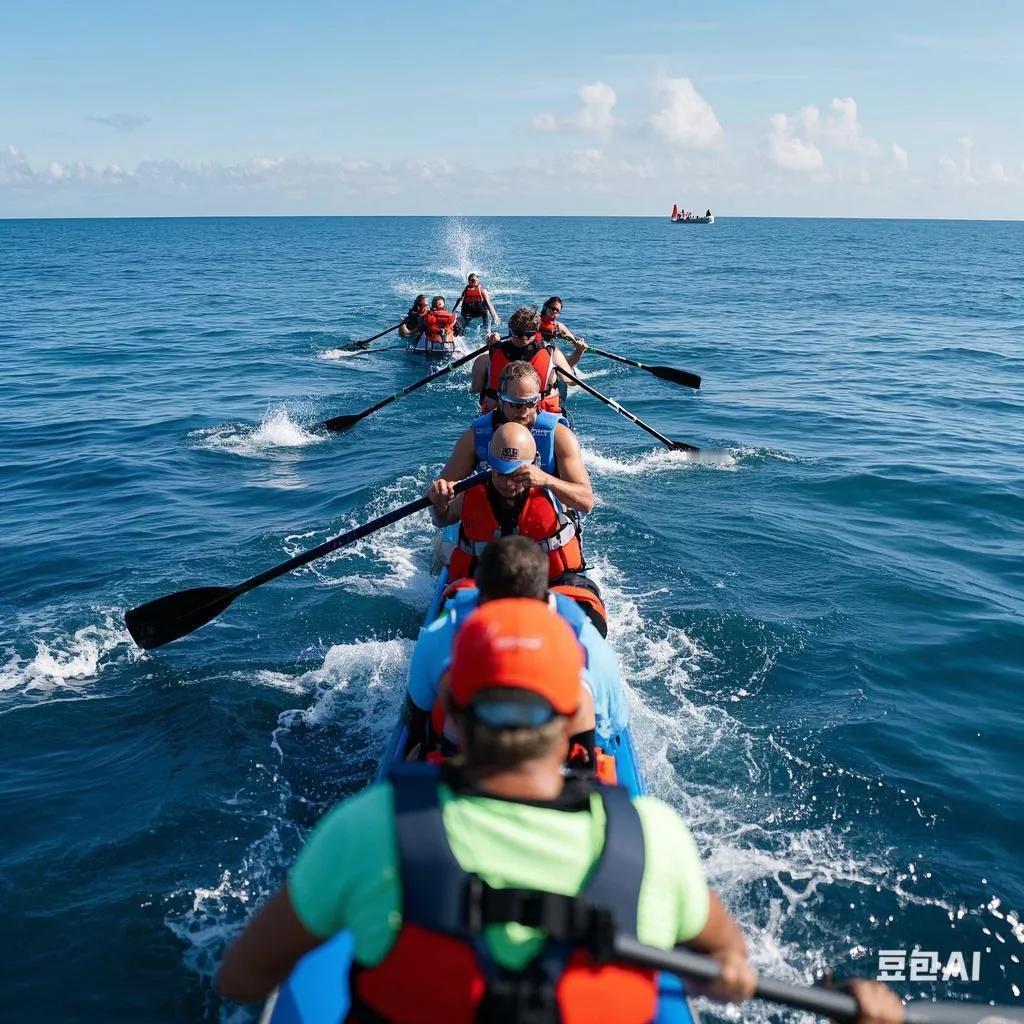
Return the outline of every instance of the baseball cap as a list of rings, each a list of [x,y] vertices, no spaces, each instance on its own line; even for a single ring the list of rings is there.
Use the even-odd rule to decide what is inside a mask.
[[[500,449],[499,455],[495,455],[492,450],[488,447],[487,462],[490,467],[500,474],[508,475],[520,468],[533,463],[534,458],[520,458],[521,448],[509,446],[505,446]]]
[[[572,629],[545,602],[527,598],[505,598],[484,603],[467,618],[455,638],[450,676],[450,695],[457,708],[471,709],[476,718],[492,728],[527,728],[542,725],[556,715],[570,715],[580,706],[584,653]]]

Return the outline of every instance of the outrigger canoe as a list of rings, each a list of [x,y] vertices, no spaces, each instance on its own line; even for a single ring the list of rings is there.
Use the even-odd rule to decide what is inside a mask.
[[[265,1006],[260,1024],[342,1024],[350,1007],[348,982],[353,950],[351,934],[343,932],[311,952],[299,962],[289,979],[276,990]],[[614,756],[618,782],[635,796],[645,793],[644,779],[637,761],[631,736],[628,727],[605,744],[605,752]],[[682,982],[674,975],[659,974],[659,1004],[656,1024],[695,1024],[696,1017],[691,1010]],[[401,760],[407,737],[407,727],[400,718],[392,733],[376,774],[376,780],[382,779],[393,762]],[[441,613],[448,582],[448,571],[446,565],[439,574],[425,621],[428,626]],[[456,540],[457,525],[446,529],[443,540],[451,547]]]
[[[714,215],[709,216],[685,217],[673,218],[671,222],[677,224],[713,224],[715,220]]]

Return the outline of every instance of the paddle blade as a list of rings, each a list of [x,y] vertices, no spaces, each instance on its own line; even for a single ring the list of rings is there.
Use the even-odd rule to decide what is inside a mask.
[[[236,594],[234,589],[223,587],[200,587],[182,591],[156,599],[128,611],[125,616],[125,623],[133,639],[139,647],[149,650],[162,646],[191,633],[216,617],[232,603]]]
[[[359,351],[366,350],[370,344],[370,340],[363,340],[361,341],[351,342],[341,347],[345,351]]]
[[[699,447],[686,442],[678,441],[672,441],[672,450],[677,451],[682,451],[696,455],[702,451]]]
[[[699,389],[701,384],[701,377],[695,374],[665,366],[649,366],[645,364],[644,368],[660,379],[695,389]]]
[[[334,417],[322,422],[319,426],[328,430],[338,432],[348,429],[361,420],[362,416],[358,414],[350,414]]]

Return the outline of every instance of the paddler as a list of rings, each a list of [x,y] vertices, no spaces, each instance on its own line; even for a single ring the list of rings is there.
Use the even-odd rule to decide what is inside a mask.
[[[456,737],[450,719],[446,720],[441,702],[442,679],[449,665],[454,637],[474,608],[498,599],[521,598],[543,602],[569,624],[586,654],[585,685],[593,701],[592,718],[578,725],[573,744],[581,749],[574,763],[600,771],[601,755],[595,752],[597,747],[607,748],[609,739],[628,726],[629,710],[620,676],[617,656],[589,617],[571,597],[548,589],[548,561],[538,545],[522,536],[507,536],[489,543],[479,557],[474,584],[458,589],[451,595],[442,615],[420,633],[410,661],[407,692],[408,750],[419,743],[423,751],[434,745],[451,750]]]
[[[517,423],[532,432],[538,461],[520,475],[521,479],[529,478],[533,485],[548,487],[567,509],[583,513],[590,511],[593,506],[593,492],[578,440],[561,414],[540,411],[540,379],[531,363],[516,361],[505,367],[499,381],[499,401],[495,410],[481,414],[459,438],[441,474],[441,481],[457,481],[488,465],[488,450],[495,432],[504,423]],[[583,574],[566,571],[556,583],[557,589],[581,603],[603,635],[607,632],[604,610],[597,585]],[[437,489],[432,484],[427,496]]]
[[[529,429],[519,423],[505,423],[495,428],[487,453],[490,479],[456,496],[453,479],[436,479],[427,491],[435,524],[442,526],[459,522],[458,540],[448,562],[451,581],[473,577],[479,556],[490,540],[518,533],[538,543],[548,556],[549,584],[554,587],[567,581],[577,586],[586,567],[580,542],[579,516],[569,512],[590,511],[594,501],[588,477],[583,485],[550,474],[537,465],[537,445]]]
[[[454,328],[456,316],[445,308],[445,300],[443,296],[438,295],[431,300],[430,309],[422,316],[422,324],[426,339],[426,347],[428,351],[440,349],[454,349],[455,339]]]
[[[425,295],[420,294],[415,299],[399,328],[399,336],[403,338],[410,338],[418,340],[423,331],[422,319],[430,309]]]
[[[470,272],[467,284],[453,308],[453,312],[458,310],[461,303],[461,311],[459,315],[459,323],[462,333],[473,319],[481,319],[485,332],[492,324],[497,324],[499,319],[491,300],[488,292],[480,285],[478,275]]]
[[[237,1002],[263,999],[288,976],[303,955],[345,930],[352,934],[351,1017],[361,1021],[498,1021],[606,1019],[622,1024],[645,1024],[657,1015],[655,973],[591,956],[595,918],[606,920],[609,931],[661,949],[684,945],[715,958],[722,970],[705,994],[734,1003],[752,997],[756,984],[741,929],[707,884],[694,839],[676,811],[653,796],[630,798],[624,790],[562,775],[572,716],[582,698],[583,653],[569,626],[535,600],[491,602],[470,615],[454,644],[448,700],[463,751],[461,763],[441,771],[429,765],[405,765],[329,812],[309,837],[284,885],[260,908],[225,953],[219,976],[221,993]],[[850,986],[862,1009],[857,1024],[901,1024],[903,1009],[897,997],[879,983],[854,982]]]
[[[513,313],[508,322],[509,339],[502,341],[498,334],[488,335],[489,352],[482,355],[474,362],[472,376],[472,392],[481,397],[481,411],[493,410],[497,404],[498,382],[502,371],[510,362],[525,361],[533,365],[541,380],[541,408],[546,411],[561,412],[557,386],[557,368],[571,370],[571,365],[553,343],[544,341],[539,335],[540,319],[535,307],[523,307]],[[575,344],[581,357],[583,348],[578,340]]]

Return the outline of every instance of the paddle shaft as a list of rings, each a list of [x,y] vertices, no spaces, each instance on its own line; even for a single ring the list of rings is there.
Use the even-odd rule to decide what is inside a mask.
[[[451,372],[458,367],[487,351],[488,346],[484,345],[395,393],[386,397],[360,413],[345,417],[338,417],[334,419],[345,419],[349,426],[383,408],[402,397]],[[325,421],[319,426],[326,426],[330,421]]]
[[[700,376],[689,372],[666,366],[644,364],[636,360],[600,349],[588,344],[588,351],[620,363],[640,369],[660,379],[698,390],[701,384]]]
[[[391,327],[371,337],[360,342],[350,343],[361,346],[366,345],[377,339],[386,335],[399,328],[404,321],[405,317],[403,319]]]
[[[696,452],[700,448],[680,442],[674,442],[640,419],[634,414],[612,399],[604,395],[570,372],[558,366],[557,372],[570,381],[647,432],[670,450],[677,450],[682,448]]]
[[[431,503],[428,497],[421,497],[304,552],[241,583],[232,589],[232,599],[336,550],[353,543],[383,528],[429,507]],[[459,494],[476,484],[484,482],[489,477],[489,470],[483,470],[454,484],[454,493]]]
[[[856,1021],[860,1012],[856,999],[846,992],[814,986],[802,986],[759,977],[753,998],[760,999],[815,1013],[849,1024]],[[711,957],[685,949],[662,950],[645,945],[632,938],[617,935],[614,942],[615,959],[662,971],[695,981],[712,982],[720,975],[720,965]],[[989,1018],[1019,1022],[1024,1021],[1024,1010],[1011,1007],[952,1001],[922,1002],[904,1006],[904,1024],[976,1024]]]

